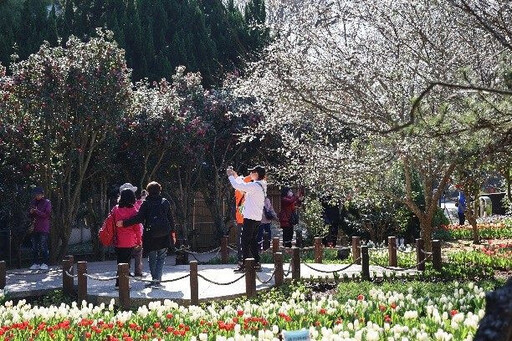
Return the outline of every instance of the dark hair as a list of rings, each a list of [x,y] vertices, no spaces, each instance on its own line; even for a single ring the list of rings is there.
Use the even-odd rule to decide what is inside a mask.
[[[158,182],[152,181],[146,186],[146,190],[147,190],[149,195],[151,196],[155,196],[160,195],[162,187],[161,186]]]
[[[118,206],[121,207],[133,207],[133,205],[136,201],[135,193],[130,189],[126,189],[122,191],[121,190]]]
[[[286,197],[288,193],[291,189],[290,187],[283,187],[281,190],[281,195],[282,197]]]

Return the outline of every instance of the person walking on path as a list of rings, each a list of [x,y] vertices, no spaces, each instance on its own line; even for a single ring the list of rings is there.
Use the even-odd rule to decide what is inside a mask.
[[[283,243],[284,247],[292,247],[292,242],[294,229],[294,225],[298,223],[298,218],[296,210],[296,205],[300,202],[301,198],[293,193],[292,188],[284,187],[281,193],[281,210],[279,216],[280,226],[283,232]]]
[[[257,236],[263,212],[264,200],[266,196],[267,184],[264,179],[265,175],[265,168],[261,166],[257,166],[248,170],[253,182],[244,182],[243,177],[238,177],[237,173],[230,167],[226,171],[229,180],[234,189],[245,192],[245,200],[242,212],[244,219],[241,239],[242,243],[243,260],[252,257],[255,259],[256,263],[255,267],[257,271],[261,271],[260,257],[258,247]],[[244,264],[241,264],[234,272],[245,272]]]
[[[271,224],[272,220],[277,220],[277,215],[275,211],[269,198],[267,196],[264,202],[264,207],[260,225],[257,239],[258,241],[259,249],[263,251],[263,241],[264,233],[268,233],[268,239],[271,240]]]
[[[51,203],[44,195],[44,191],[42,187],[36,187],[32,192],[34,198],[30,206],[29,215],[32,220],[33,231],[31,237],[33,257],[33,264],[30,268],[30,270],[48,270],[49,254],[49,250],[48,245],[50,229],[50,221],[52,209]]]
[[[135,223],[133,224],[129,224],[124,227],[117,227],[115,231],[115,250],[117,258],[117,264],[124,263],[130,263],[132,253],[134,248],[142,244],[142,234],[141,225]],[[120,198],[118,204],[112,209],[111,214],[116,222],[132,216],[137,213],[137,209],[135,206],[136,199],[135,194],[132,188],[125,188],[120,193]],[[119,285],[119,281],[117,277],[115,286],[117,289]]]
[[[143,247],[148,253],[148,259],[152,282],[147,285],[147,287],[160,288],[162,287],[160,283],[162,279],[163,268],[168,249],[171,245],[171,232],[174,226],[170,202],[161,196],[161,185],[157,182],[150,182],[146,188],[148,195],[142,204],[137,214],[123,221],[118,221],[116,226],[130,225],[136,223],[144,223],[144,229]]]

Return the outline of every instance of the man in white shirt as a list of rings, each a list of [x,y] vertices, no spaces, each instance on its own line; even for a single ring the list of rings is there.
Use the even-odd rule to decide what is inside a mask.
[[[228,178],[232,186],[236,189],[245,192],[245,200],[242,214],[244,218],[241,240],[242,245],[243,259],[254,258],[256,262],[255,267],[257,271],[261,271],[261,267],[259,253],[259,248],[257,238],[259,227],[263,212],[264,202],[266,196],[267,184],[265,180],[265,168],[262,166],[255,166],[254,168],[248,169],[252,182],[244,182],[243,177],[239,177],[231,167],[227,169]],[[234,272],[245,272],[243,263]]]

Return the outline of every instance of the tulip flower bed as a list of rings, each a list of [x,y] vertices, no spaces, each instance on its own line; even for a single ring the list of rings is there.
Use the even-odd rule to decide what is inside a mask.
[[[481,239],[507,239],[512,238],[512,219],[504,219],[503,221],[492,223],[481,223],[477,224],[479,234]],[[453,224],[451,225],[444,225],[434,231],[433,236],[434,239],[447,240],[454,240],[465,239],[469,240],[473,239],[472,225],[459,225]]]
[[[469,250],[450,252],[448,255],[449,262],[453,262],[473,266],[486,266],[496,270],[512,270],[512,243],[507,243],[488,241],[488,244],[483,246],[474,246],[474,250]]]
[[[408,288],[401,284],[387,283],[388,287],[380,289],[370,282],[362,283],[341,283],[337,294],[316,296],[303,287],[296,288],[288,295],[283,294],[286,290],[274,290],[253,301],[234,301],[223,304],[215,303],[202,307],[182,307],[171,301],[155,302],[132,311],[116,311],[114,304],[95,306],[88,304],[57,305],[46,307],[32,306],[23,301],[17,303],[7,302],[0,308],[0,339],[5,340],[227,340],[278,340],[283,331],[307,329],[312,340],[400,340],[404,338],[418,340],[470,340],[477,330],[478,324],[484,313],[485,294],[484,289],[471,283],[460,285],[456,283],[417,283]]]

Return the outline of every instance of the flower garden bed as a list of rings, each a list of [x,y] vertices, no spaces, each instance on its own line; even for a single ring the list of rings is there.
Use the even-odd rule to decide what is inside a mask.
[[[462,284],[455,282],[440,284],[411,283],[407,284],[398,283],[377,287],[368,283],[342,283],[334,295],[314,295],[311,290],[303,286],[296,287],[287,294],[275,289],[254,301],[235,301],[222,304],[215,303],[202,307],[182,307],[171,301],[157,302],[139,308],[135,311],[116,311],[114,304],[95,306],[85,304],[57,305],[46,307],[35,307],[22,301],[15,304],[7,302],[0,309],[0,337],[5,340],[117,340],[279,340],[283,331],[307,329],[312,340],[396,340],[404,338],[419,340],[470,340],[475,333],[479,322],[484,314],[485,292],[483,288],[472,283]]]
[[[55,296],[50,300],[6,302],[0,307],[0,340],[248,340],[281,340],[284,332],[292,330],[306,330],[312,340],[472,340],[485,311],[485,292],[503,283],[502,280],[481,281],[507,275],[512,268],[512,242],[505,239],[496,239],[477,246],[468,241],[443,243],[444,266],[441,272],[433,270],[431,264],[427,263],[426,271],[413,277],[422,281],[416,281],[399,273],[377,278],[367,282],[344,276],[336,278],[336,282],[313,281],[296,283],[259,294],[251,300],[239,299],[233,301],[196,306],[184,307],[170,301],[156,302],[128,311],[120,311],[114,304],[94,306],[90,304],[69,303],[61,296]],[[370,264],[386,264],[388,255],[386,249],[375,249],[370,252]],[[405,268],[416,265],[415,253],[399,252],[398,265]],[[480,227],[481,231],[492,230],[499,236],[504,236],[503,231],[509,228],[507,224]],[[335,250],[328,250],[325,255],[328,262],[337,262]],[[468,228],[451,228],[451,231],[472,231]],[[7,300],[0,296],[0,302]]]

